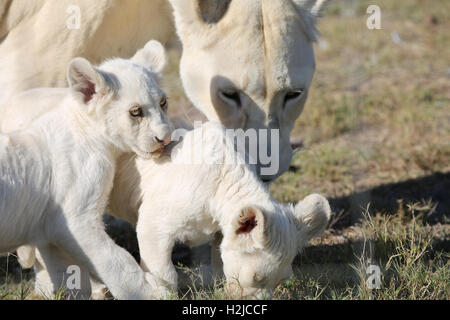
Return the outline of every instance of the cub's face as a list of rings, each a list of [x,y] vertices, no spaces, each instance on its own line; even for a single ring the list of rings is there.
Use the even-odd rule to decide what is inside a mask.
[[[275,287],[292,275],[292,264],[297,253],[303,249],[311,238],[320,236],[329,222],[331,211],[328,201],[322,196],[317,194],[313,194],[300,201],[296,206],[275,204],[265,206],[266,210],[260,208],[256,205],[245,208],[239,212],[225,230],[221,248],[221,252],[226,280],[227,291],[234,297],[255,298],[270,298]]]
[[[158,86],[152,74],[144,68],[138,65],[130,64],[124,64],[122,70],[117,73],[120,85],[116,100],[112,101],[107,112],[107,122],[112,138],[120,141],[124,151],[130,151],[135,153],[142,158],[149,158],[160,155],[164,147],[170,142],[173,127],[167,115],[167,111],[169,106],[167,98],[165,94]]]
[[[297,253],[297,241],[298,233],[292,219],[288,219],[282,212],[285,208],[281,206],[276,206],[272,209],[278,213],[270,213],[256,206],[244,208],[225,233],[221,246],[221,254],[223,262],[227,293],[236,298],[251,298],[255,299],[271,298],[273,291],[277,285],[291,277],[292,273],[292,263]]]
[[[226,287],[227,293],[236,298],[270,299],[274,290],[278,285],[292,276],[292,264],[295,254],[281,259],[275,255],[262,249],[255,251],[256,252],[249,253],[237,250],[225,250],[222,254],[224,265],[224,272],[226,279]]]
[[[121,150],[125,152],[133,152],[143,158],[149,158],[160,155],[165,147],[170,141],[173,127],[167,116],[168,102],[165,94],[158,85],[157,81],[167,62],[164,48],[159,42],[150,41],[129,60],[118,58],[106,61],[97,68],[93,67],[88,61],[82,58],[75,58],[70,64],[68,70],[68,81],[72,91],[73,97],[86,106],[87,112],[93,120],[98,122],[99,129]]]

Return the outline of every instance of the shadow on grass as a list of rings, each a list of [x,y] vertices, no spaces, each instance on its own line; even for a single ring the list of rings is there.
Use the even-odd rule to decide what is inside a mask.
[[[364,245],[364,240],[352,240],[339,244],[321,244],[305,248],[302,253],[295,258],[294,265],[315,264],[343,264],[354,263],[356,259],[360,256],[363,251]],[[390,257],[396,253],[395,241],[387,241],[381,245],[375,243],[376,246],[374,256],[379,260],[386,262]],[[432,249],[426,252],[425,259],[433,259],[436,252],[450,253],[450,239],[447,238],[440,239],[438,238],[433,239],[431,247]]]
[[[333,225],[333,229],[343,229],[356,224],[360,221],[363,211],[368,207],[370,213],[379,213],[389,215],[394,215],[403,209],[414,214],[423,214],[424,222],[429,224],[444,223],[450,216],[450,173],[443,173],[437,172],[427,176],[395,183],[384,184],[371,189],[349,195],[344,197],[329,199],[333,211],[337,213],[343,213],[342,218]],[[415,203],[418,205],[408,208],[407,206]]]
[[[333,212],[341,216],[335,222],[331,222],[331,232],[340,231],[359,224],[363,218],[363,214],[367,208],[373,217],[374,213],[397,217],[401,211],[409,221],[414,216],[421,216],[421,221],[425,224],[434,225],[438,223],[448,223],[450,211],[450,173],[441,173],[437,172],[425,177],[381,185],[374,188],[339,198],[329,199]],[[364,242],[360,239],[343,238],[341,243],[325,244],[321,243],[305,248],[302,254],[298,256],[294,262],[295,265],[328,263],[337,264],[354,262],[357,255],[361,252]],[[450,253],[450,243],[449,234],[433,238],[432,249],[429,253],[431,259],[434,252]],[[388,241],[384,246],[385,254],[378,253],[377,257],[385,257],[389,254],[394,254],[394,244]]]

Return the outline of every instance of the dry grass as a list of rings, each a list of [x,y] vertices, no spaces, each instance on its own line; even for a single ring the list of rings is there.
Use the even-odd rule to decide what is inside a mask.
[[[306,147],[294,157],[291,169],[271,186],[271,190],[280,201],[297,201],[312,192],[321,192],[329,198],[334,214],[330,226],[321,239],[316,239],[295,262],[295,277],[276,288],[275,299],[450,299],[449,243],[450,239],[450,60],[450,2],[446,0],[425,1],[415,0],[393,1],[386,0],[368,1],[345,0],[332,3],[325,12],[320,28],[322,36],[316,47],[317,70],[306,108],[296,124],[293,135],[303,139]],[[33,299],[37,297],[30,288],[31,273],[20,270],[14,258],[10,257],[7,264],[5,258],[0,259],[0,299]],[[177,71],[178,51],[170,52],[172,61],[166,83],[172,106],[178,106],[174,113],[189,120],[197,119],[198,115],[183,94]],[[219,280],[215,287],[208,289],[192,285],[190,289],[179,292],[179,298],[204,299],[227,299]],[[365,9],[371,4],[378,4],[382,11],[382,30],[367,30]],[[381,267],[381,288],[376,290],[367,289],[365,269],[370,263]],[[122,233],[119,242],[132,249],[134,245]]]

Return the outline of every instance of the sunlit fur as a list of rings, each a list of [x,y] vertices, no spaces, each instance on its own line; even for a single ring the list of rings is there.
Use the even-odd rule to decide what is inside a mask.
[[[247,0],[243,1],[201,0],[81,0],[75,1],[81,12],[80,30],[67,29],[66,24],[71,17],[66,11],[75,2],[71,0],[46,1],[42,0],[3,0],[6,5],[0,7],[0,102],[10,96],[24,90],[36,87],[65,85],[64,68],[73,57],[81,55],[96,62],[111,56],[129,57],[148,40],[155,38],[167,44],[176,30],[183,46],[180,68],[182,81],[186,94],[196,107],[204,113],[209,120],[216,120],[231,128],[268,128],[280,130],[280,165],[278,174],[264,178],[273,179],[288,169],[292,155],[290,143],[290,133],[296,120],[302,112],[315,69],[313,42],[317,38],[316,22],[324,0]],[[220,98],[220,90],[236,90],[240,93],[241,106]],[[284,100],[286,92],[304,88],[304,94],[286,104]]]
[[[79,58],[73,60],[69,65],[67,75],[70,87],[64,91],[56,88],[57,93],[49,103],[57,106],[34,120],[23,129],[0,135],[0,252],[7,252],[25,244],[37,246],[41,256],[50,273],[54,291],[58,290],[67,276],[59,257],[53,253],[57,247],[84,269],[103,281],[118,299],[153,297],[151,285],[145,279],[146,275],[128,252],[115,244],[105,232],[101,218],[105,209],[114,178],[117,159],[124,153],[137,153],[147,158],[156,147],[153,137],[169,137],[173,128],[158,104],[164,93],[157,87],[152,71],[160,72],[165,62],[165,52],[159,43],[151,42],[131,60],[111,59],[95,69],[87,60]],[[39,99],[54,89],[41,89],[25,93],[29,102],[39,104]],[[144,117],[138,121],[130,117],[129,108],[136,103],[143,107]],[[85,291],[83,298],[89,297],[90,291]],[[150,60],[141,60],[150,55]]]
[[[172,247],[177,240],[192,246],[200,245],[211,240],[218,231],[224,235],[220,250],[229,291],[238,297],[254,297],[269,296],[273,288],[282,280],[290,276],[292,261],[297,253],[311,237],[320,235],[328,222],[330,211],[327,200],[320,195],[311,195],[295,206],[278,204],[271,196],[265,185],[261,182],[251,167],[231,161],[236,155],[232,138],[226,136],[223,126],[208,122],[200,128],[188,133],[183,140],[172,152],[171,157],[153,161],[123,157],[120,162],[110,199],[109,212],[136,224],[142,267],[151,272],[159,286],[158,294],[162,297],[168,294],[168,290],[177,288],[177,275],[171,259]],[[247,234],[236,234],[241,213],[250,208],[256,212],[257,226]],[[192,159],[200,153],[204,156],[202,163],[193,164],[185,159]],[[197,133],[201,130],[203,134],[199,141]],[[217,159],[211,164],[204,159]]]
[[[318,194],[309,196],[295,206],[279,204],[272,198],[265,185],[261,183],[251,167],[233,161],[241,159],[234,150],[233,142],[225,135],[224,128],[217,124],[207,123],[201,128],[187,134],[181,143],[172,152],[171,158],[166,156],[158,160],[141,160],[129,155],[122,156],[118,162],[116,175],[107,211],[137,226],[142,265],[153,274],[154,293],[162,299],[177,287],[177,275],[171,260],[171,254],[174,243],[178,241],[194,246],[209,242],[218,231],[224,235],[220,249],[228,291],[236,297],[269,297],[273,288],[282,280],[290,276],[292,260],[313,236],[319,236],[328,222],[330,211],[327,200]],[[250,233],[237,235],[238,223],[242,212],[251,207],[257,215],[257,225]],[[38,255],[38,272],[36,284],[39,288],[48,286],[48,273]],[[197,159],[200,153],[203,157],[203,163],[191,164],[190,159]],[[214,274],[220,274],[220,266],[216,265]],[[208,164],[207,159],[216,159],[217,162]],[[198,136],[199,131],[204,135]]]

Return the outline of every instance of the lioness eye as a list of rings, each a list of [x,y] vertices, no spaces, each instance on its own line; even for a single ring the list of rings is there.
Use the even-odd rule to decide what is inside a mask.
[[[140,107],[136,106],[136,107],[131,108],[129,112],[131,116],[135,118],[141,117],[145,116],[144,115],[142,107]]]
[[[239,92],[235,90],[220,90],[219,92],[219,96],[222,100],[226,102],[230,101],[234,102],[239,108],[241,105],[241,100]]]
[[[163,97],[160,101],[160,106],[164,112],[166,112],[168,108],[168,101],[167,97]]]
[[[300,89],[292,91],[286,93],[285,98],[285,104],[290,101],[295,100],[301,97],[304,93],[304,89]]]

